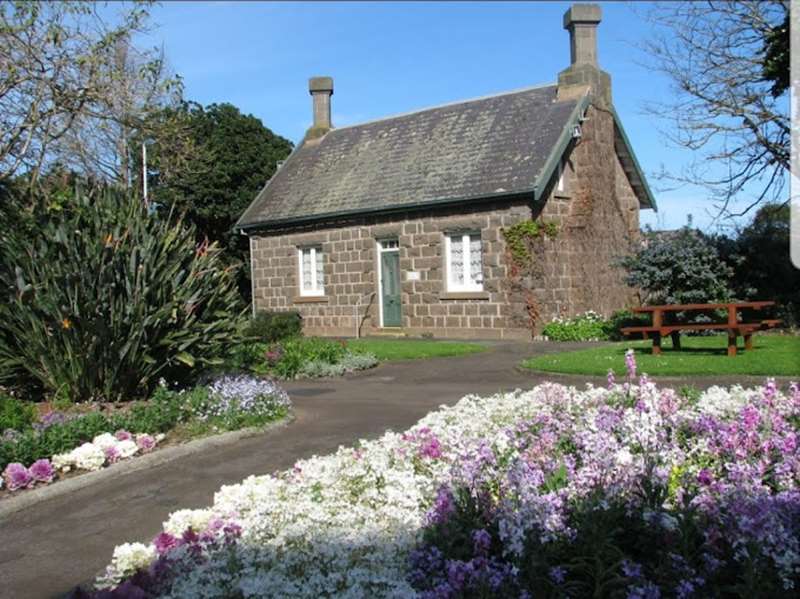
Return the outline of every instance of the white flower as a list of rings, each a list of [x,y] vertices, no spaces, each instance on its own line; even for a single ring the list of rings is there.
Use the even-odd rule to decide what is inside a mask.
[[[109,447],[115,446],[118,442],[114,435],[110,433],[103,433],[98,435],[92,440],[92,444],[104,450]]]
[[[106,459],[105,452],[99,447],[91,443],[85,443],[69,453],[77,468],[92,471],[101,469],[105,463]]]
[[[148,566],[155,557],[156,553],[154,546],[140,543],[127,543],[116,547],[113,554],[111,564],[107,567],[105,575],[99,579],[96,586],[99,588],[104,588],[116,585],[124,578],[134,573],[139,569]]]
[[[129,458],[136,454],[140,450],[134,440],[125,440],[123,441],[117,441],[114,446],[115,446],[118,453],[120,459],[124,459]]]
[[[202,531],[207,527],[209,522],[213,516],[213,512],[209,510],[198,509],[194,510],[190,509],[183,509],[172,513],[164,526],[165,531],[175,536],[181,536],[189,527],[196,531]]]
[[[67,453],[57,454],[51,457],[51,462],[54,468],[61,471],[66,472],[70,471],[75,464],[74,458],[71,452]]]

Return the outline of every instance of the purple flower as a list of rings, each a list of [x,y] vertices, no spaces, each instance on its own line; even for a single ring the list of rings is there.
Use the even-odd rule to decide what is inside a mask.
[[[565,580],[566,576],[566,569],[560,566],[557,566],[550,568],[549,573],[550,578],[554,583],[558,585],[562,584]]]
[[[711,485],[713,481],[713,477],[711,471],[705,468],[703,468],[698,472],[697,479],[698,482],[703,485]]]
[[[181,540],[166,532],[162,532],[154,538],[153,543],[158,553],[163,555],[174,548],[180,546]]]
[[[422,457],[433,459],[441,458],[442,454],[441,444],[436,437],[431,435],[425,441],[419,448],[419,455]]]
[[[640,578],[642,575],[642,566],[635,562],[625,559],[622,563],[622,570],[624,575],[629,578]]]
[[[51,483],[55,475],[55,472],[52,465],[48,459],[39,459],[32,464],[29,471],[34,481],[38,482]]]
[[[767,378],[762,389],[762,393],[765,400],[768,404],[772,403],[778,391],[776,383],[774,378]]]
[[[14,491],[19,489],[31,487],[35,482],[29,470],[20,463],[9,463],[5,469],[3,475],[4,479],[9,490]]]
[[[474,551],[476,555],[487,556],[492,542],[491,536],[485,529],[480,529],[473,532],[472,538]]]
[[[451,514],[455,511],[455,505],[454,498],[450,490],[446,487],[441,487],[438,491],[432,508],[427,515],[427,519],[430,524],[438,524],[446,522]]]
[[[133,439],[133,435],[129,432],[125,430],[117,430],[114,435],[117,440],[120,441],[132,440]]]
[[[118,450],[116,446],[110,445],[104,448],[105,457],[109,464],[115,463],[120,460],[120,455]]]
[[[615,376],[613,370],[614,369],[609,369],[608,372],[607,377],[607,381],[608,389],[611,390],[615,385]]]
[[[150,452],[154,449],[156,445],[156,441],[151,435],[147,434],[141,434],[136,436],[136,443],[138,448],[144,453]]]
[[[635,358],[635,354],[633,349],[628,349],[625,355],[625,362],[627,374],[626,376],[628,381],[631,382],[633,381],[636,375],[636,369],[637,367]]]

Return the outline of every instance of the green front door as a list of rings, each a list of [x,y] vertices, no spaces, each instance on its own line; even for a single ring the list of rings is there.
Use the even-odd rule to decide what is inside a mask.
[[[400,285],[399,252],[395,251],[385,252],[381,252],[381,289],[383,312],[383,327],[397,327],[401,326],[401,308]]]

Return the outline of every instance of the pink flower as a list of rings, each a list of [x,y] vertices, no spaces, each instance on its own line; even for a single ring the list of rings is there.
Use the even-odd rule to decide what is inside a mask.
[[[104,452],[107,460],[110,464],[118,462],[120,458],[119,452],[116,446],[111,445],[104,448]]]
[[[607,376],[607,380],[608,390],[612,390],[615,384],[615,378],[614,374],[613,369],[609,369],[608,372]]]
[[[133,440],[133,435],[129,432],[125,430],[119,430],[115,432],[115,438],[119,441]]]
[[[140,450],[144,453],[150,452],[154,449],[156,445],[156,441],[151,435],[147,434],[141,434],[136,436],[136,443]]]
[[[4,471],[3,476],[7,486],[11,491],[15,491],[19,489],[31,487],[35,482],[29,470],[20,463],[9,463]]]
[[[172,549],[179,546],[181,544],[181,540],[168,533],[162,532],[154,538],[153,543],[158,553],[163,555]]]
[[[34,481],[39,482],[48,483],[52,482],[55,475],[54,468],[48,459],[39,459],[32,464],[29,471]]]

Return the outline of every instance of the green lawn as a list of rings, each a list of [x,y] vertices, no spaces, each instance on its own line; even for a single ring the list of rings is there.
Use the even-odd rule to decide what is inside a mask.
[[[697,337],[681,337],[682,351],[673,351],[670,340],[664,339],[661,356],[652,355],[650,341],[636,341],[617,343],[607,346],[535,357],[522,362],[522,366],[534,370],[573,374],[604,375],[612,368],[616,375],[625,375],[624,355],[628,348],[634,348],[639,371],[652,375],[758,375],[792,376],[800,375],[800,336],[754,335],[754,351],[744,351],[741,338],[737,357],[727,357],[727,336]]]
[[[456,356],[481,352],[487,349],[484,345],[473,343],[426,340],[361,338],[348,340],[346,345],[354,351],[373,354],[381,361]]]

